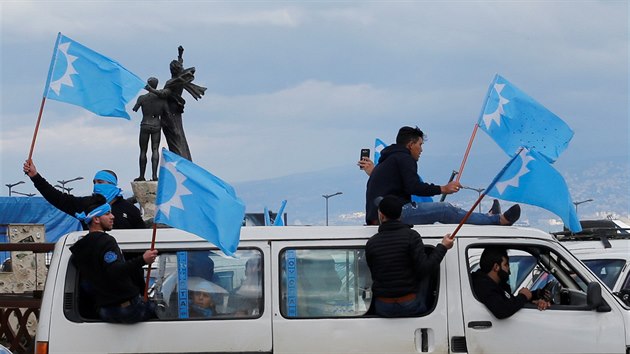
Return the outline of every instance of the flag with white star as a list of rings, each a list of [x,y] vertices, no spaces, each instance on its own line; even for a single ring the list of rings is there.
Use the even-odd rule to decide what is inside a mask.
[[[165,149],[162,149],[156,200],[156,213],[154,223],[162,223],[192,233],[205,239],[217,246],[227,255],[232,256],[237,249],[240,239],[240,232],[245,212],[245,206],[241,199],[237,197],[234,188],[219,178],[188,160],[181,157]]]
[[[130,118],[129,114],[126,112],[125,105],[136,96],[147,83],[115,61],[94,51],[59,33],[55,45],[44,92],[44,97],[68,103],[82,107],[100,116]]]
[[[477,125],[490,136],[509,156],[513,156],[521,146],[535,150],[544,156],[553,163],[567,147],[574,134],[572,130],[563,120],[501,76],[496,75],[489,88]]]
[[[496,198],[538,206],[555,214],[561,218],[566,226],[573,232],[578,232],[582,231],[567,184],[562,176],[541,154],[534,150],[524,148],[511,159],[488,187],[486,194]]]

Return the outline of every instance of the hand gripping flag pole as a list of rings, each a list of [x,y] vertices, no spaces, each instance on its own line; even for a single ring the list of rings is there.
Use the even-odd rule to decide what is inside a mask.
[[[151,271],[152,267],[150,264],[147,269],[144,294],[144,302],[148,301],[148,293],[150,281]],[[157,225],[154,221],[152,231],[152,238],[150,250],[154,250],[155,249],[155,245],[157,230]]]

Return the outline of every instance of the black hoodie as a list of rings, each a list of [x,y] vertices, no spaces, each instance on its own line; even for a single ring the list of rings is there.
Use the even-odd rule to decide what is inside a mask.
[[[100,307],[120,304],[141,294],[144,290],[143,267],[145,263],[142,256],[126,261],[115,239],[110,235],[104,232],[90,232],[69,248],[73,255],[73,262],[80,272],[82,279],[87,281],[93,289],[96,305]]]
[[[366,224],[378,224],[377,206],[373,203],[375,199],[380,196],[392,195],[397,196],[406,202],[411,202],[411,195],[426,196],[433,196],[441,193],[440,186],[432,184],[420,182],[418,174],[417,162],[411,155],[410,151],[405,147],[397,144],[393,144],[382,150],[378,163],[374,168],[367,183],[366,194]]]

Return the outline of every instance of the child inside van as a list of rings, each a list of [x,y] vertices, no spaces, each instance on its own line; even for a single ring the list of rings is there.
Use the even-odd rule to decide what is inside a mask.
[[[218,315],[217,312],[215,298],[222,299],[227,292],[225,289],[205,279],[198,277],[193,277],[188,280],[189,300],[189,314],[190,318],[206,318]]]

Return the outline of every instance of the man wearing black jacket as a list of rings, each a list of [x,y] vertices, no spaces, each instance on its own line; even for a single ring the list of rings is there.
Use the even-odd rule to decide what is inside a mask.
[[[445,235],[441,243],[436,246],[428,256],[420,235],[409,225],[400,222],[401,209],[404,202],[394,196],[386,196],[378,203],[378,213],[381,223],[377,233],[368,240],[365,251],[366,260],[371,272],[373,282],[372,291],[374,298],[374,309],[376,314],[385,317],[395,317],[418,316],[427,310],[426,298],[430,290],[423,286],[438,269],[440,263],[447,251],[453,246],[454,240],[449,234]]]
[[[440,194],[450,194],[458,192],[462,186],[457,181],[453,181],[443,186],[421,182],[418,176],[417,162],[422,152],[425,135],[420,129],[406,126],[400,129],[396,138],[396,144],[391,145],[382,150],[378,163],[371,171],[366,190],[366,222],[369,226],[378,224],[376,206],[374,202],[376,198],[391,195],[397,196],[406,202],[402,212],[401,220],[406,223],[415,224],[431,224],[436,222],[458,224],[468,212],[445,202],[431,202],[415,203],[411,201],[411,195],[424,196],[432,196]],[[485,225],[489,224],[500,225],[512,225],[520,216],[520,206],[516,204],[507,210],[504,214],[496,213],[472,213],[466,223]]]
[[[547,309],[551,304],[543,298],[544,290],[540,289],[533,293],[528,288],[521,288],[515,297],[508,283],[510,273],[508,253],[504,248],[494,247],[488,247],[482,253],[480,260],[480,269],[472,274],[473,284],[473,288],[477,297],[488,309],[496,318],[501,319],[507,318],[511,316],[523,307],[527,302],[532,301],[541,311]]]
[[[134,229],[145,228],[146,224],[142,218],[139,210],[132,204],[124,199],[120,194],[120,190],[117,186],[117,177],[110,171],[99,171],[95,176],[94,181],[94,192],[91,196],[77,197],[73,195],[59,191],[43,178],[38,172],[32,160],[29,160],[24,163],[23,168],[24,173],[28,175],[35,187],[49,203],[58,209],[74,217],[76,213],[82,212],[90,205],[94,203],[95,194],[103,194],[112,208],[112,214],[115,216],[113,228],[118,229]],[[88,226],[84,224],[84,230]]]
[[[146,264],[150,265],[156,259],[158,251],[154,249],[145,251],[143,255],[130,260],[125,259],[114,237],[106,233],[111,230],[115,219],[111,212],[111,207],[102,195],[97,195],[94,199],[94,203],[88,207],[84,213],[77,214],[77,218],[89,225],[89,233],[69,248],[73,256],[72,260],[79,272],[83,281],[88,284],[100,317],[106,322],[123,323],[133,323],[146,320],[155,316],[155,302],[144,302],[141,297],[145,287],[143,267]]]

